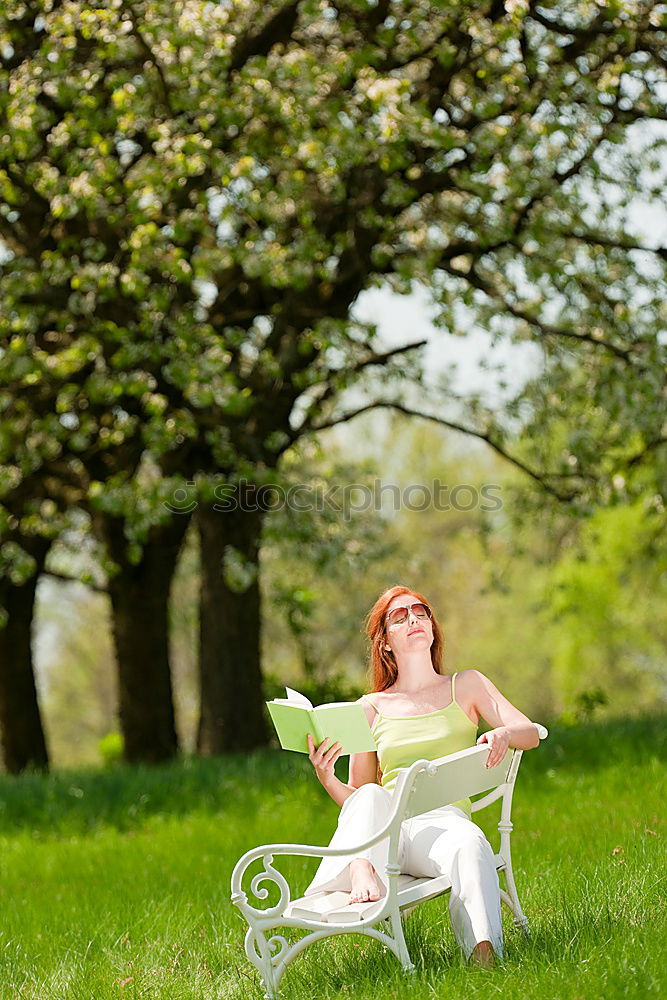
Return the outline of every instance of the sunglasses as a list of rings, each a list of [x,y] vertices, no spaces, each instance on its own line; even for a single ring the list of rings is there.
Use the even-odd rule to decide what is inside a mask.
[[[409,610],[418,618],[432,618],[432,613],[430,609],[426,604],[420,602],[416,602],[407,606],[396,608],[389,612],[386,618],[386,626],[389,628],[407,622]]]

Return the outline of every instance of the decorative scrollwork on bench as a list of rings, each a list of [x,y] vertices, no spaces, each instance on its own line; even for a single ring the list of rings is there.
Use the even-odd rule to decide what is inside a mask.
[[[258,908],[247,902],[247,897],[241,904],[243,908],[259,918],[267,919],[281,916],[290,902],[290,893],[289,886],[285,878],[273,865],[273,855],[269,853],[260,857],[264,866],[263,870],[255,874],[250,883],[250,890],[253,896],[258,899],[267,899],[270,890],[260,884],[267,881],[277,886],[280,892],[280,898],[274,906],[264,909]]]
[[[246,940],[246,954],[250,961],[261,971],[264,963],[268,957],[271,966],[276,967],[283,959],[290,947],[289,943],[283,935],[275,934],[267,939],[262,932],[250,931]],[[266,957],[262,952],[262,944],[268,951]]]

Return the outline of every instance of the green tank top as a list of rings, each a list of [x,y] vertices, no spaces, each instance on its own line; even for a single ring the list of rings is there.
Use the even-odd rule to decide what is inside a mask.
[[[451,680],[452,701],[442,709],[429,713],[413,716],[390,718],[378,713],[371,730],[376,742],[379,765],[382,772],[382,786],[393,790],[400,770],[410,766],[418,759],[435,759],[475,745],[477,732],[477,727],[458,704],[455,698],[455,673]],[[467,798],[451,804],[463,810],[471,818],[471,800]]]

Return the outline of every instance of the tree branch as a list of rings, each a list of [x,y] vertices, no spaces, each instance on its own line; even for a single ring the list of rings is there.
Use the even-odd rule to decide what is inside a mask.
[[[667,436],[659,436],[646,443],[643,449],[636,453],[627,460],[625,464],[630,468],[635,466],[642,462],[646,455],[655,450],[667,444]]]
[[[634,243],[628,240],[616,240],[598,233],[583,232],[579,232],[572,230],[563,230],[559,232],[561,236],[579,241],[613,249],[619,249],[631,251],[638,251],[655,254],[667,263],[667,247],[654,247],[646,246]]]
[[[476,288],[501,305],[510,315],[531,325],[543,335],[564,338],[590,343],[607,350],[629,364],[633,363],[631,352],[602,338],[598,338],[586,333],[581,333],[547,323],[508,302],[504,295],[488,281],[483,278],[473,264],[468,273],[449,266],[443,267],[446,271],[456,277],[466,280]]]
[[[574,41],[564,46],[562,50],[566,62],[571,62],[586,49],[590,42],[600,35],[608,35],[614,33],[615,25],[607,18],[605,9],[600,10],[596,16],[587,26],[576,28],[548,18],[532,6],[529,16],[535,21],[548,29],[566,37],[573,36]]]
[[[132,34],[138,43],[144,56],[154,67],[158,76],[160,93],[167,112],[171,117],[175,115],[164,70],[159,60],[144,37],[139,27],[137,16],[129,0],[122,0],[121,10],[128,15],[132,28]]]
[[[34,9],[34,4],[26,4],[22,15],[18,20],[9,21],[5,20],[5,30],[9,30],[10,42],[14,51],[10,57],[3,60],[3,67],[5,71],[11,72],[19,66],[39,49],[44,39],[44,35],[36,30],[35,23],[40,15],[40,11]],[[51,11],[55,11],[64,5],[65,0],[54,0]]]
[[[275,44],[287,42],[291,37],[295,25],[298,19],[299,0],[293,0],[285,6],[279,8],[258,31],[249,31],[239,37],[233,50],[228,72],[240,71],[252,56],[265,56]]]
[[[314,426],[312,431],[319,431],[336,426],[366,412],[381,408],[393,409],[408,416],[429,420],[440,425],[486,442],[498,454],[530,477],[558,501],[567,503],[577,498],[577,491],[562,493],[547,480],[563,478],[556,474],[546,476],[537,472],[517,457],[512,455],[497,441],[489,434],[446,419],[436,415],[414,410],[401,403],[392,401],[377,400],[333,419]]]
[[[322,388],[323,392],[313,400],[308,409],[307,414],[300,426],[300,432],[304,432],[310,428],[319,408],[336,393],[337,389],[335,382],[336,376],[346,376],[355,375],[367,367],[386,364],[391,358],[427,344],[428,340],[422,340],[395,348],[381,354],[375,354],[367,358],[360,360],[348,368],[328,371],[325,378],[308,388]]]
[[[86,580],[52,571],[43,570],[40,575],[49,577],[56,580],[69,583],[74,582],[79,583],[87,587],[91,590],[97,593],[108,595],[108,591],[107,587],[101,586],[90,580]]]

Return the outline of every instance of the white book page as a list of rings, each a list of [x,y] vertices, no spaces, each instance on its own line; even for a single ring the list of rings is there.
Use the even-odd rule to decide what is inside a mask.
[[[307,697],[295,690],[288,687],[286,687],[287,696],[287,701],[290,703],[299,705],[310,710],[313,708],[312,704]]]

